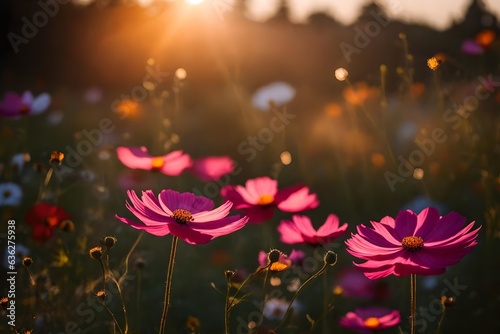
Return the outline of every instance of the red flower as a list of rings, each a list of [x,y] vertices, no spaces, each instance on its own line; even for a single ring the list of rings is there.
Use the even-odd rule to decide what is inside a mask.
[[[33,238],[37,241],[44,241],[49,239],[52,237],[54,228],[60,225],[62,221],[70,219],[70,214],[65,211],[62,207],[57,206],[46,203],[40,203],[33,206],[26,214],[25,219],[28,224],[32,226]]]

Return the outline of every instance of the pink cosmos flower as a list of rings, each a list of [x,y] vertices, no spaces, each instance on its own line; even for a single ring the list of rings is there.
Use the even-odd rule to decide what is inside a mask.
[[[118,159],[126,166],[134,169],[155,170],[167,175],[174,176],[180,175],[187,168],[191,167],[192,163],[191,158],[180,150],[174,151],[168,154],[161,156],[151,156],[146,147],[118,147],[117,150]]]
[[[292,221],[286,220],[282,220],[277,229],[281,236],[280,239],[283,243],[290,244],[298,244],[303,243],[315,246],[330,243],[341,235],[347,233],[347,223],[345,223],[339,227],[339,220],[337,216],[333,214],[330,214],[323,225],[316,231],[312,225],[311,221],[307,216],[295,215],[292,217]]]
[[[220,179],[224,175],[233,172],[234,168],[234,164],[232,159],[226,156],[211,156],[202,158],[195,159],[192,166],[190,170],[193,174],[203,181],[214,181]]]
[[[126,202],[126,207],[142,222],[140,223],[115,215],[121,221],[135,228],[157,236],[164,236],[168,234],[172,234],[191,244],[204,244],[217,237],[229,234],[242,228],[248,221],[248,217],[228,216],[232,204],[229,200],[219,207],[214,209],[214,204],[210,199],[187,192],[181,193],[171,190],[162,190],[157,198],[151,190],[143,191],[143,192],[140,200],[132,190],[127,192],[130,203]]]
[[[477,244],[476,240],[480,227],[472,231],[474,221],[463,228],[466,218],[454,212],[441,217],[435,208],[426,208],[418,215],[409,210],[399,212],[396,219],[386,216],[379,222],[371,222],[373,229],[363,225],[357,225],[358,234],[353,234],[351,238],[346,241],[348,253],[368,261],[357,265],[369,279],[376,279],[388,276],[392,274],[396,276],[405,276],[411,274],[434,275],[443,273],[447,267],[458,262],[471,251],[473,246]]]
[[[401,319],[399,311],[376,307],[367,307],[363,308],[358,308],[353,312],[348,312],[340,321],[340,325],[351,330],[361,333],[371,334],[375,330],[379,330],[393,327],[399,324]]]
[[[261,177],[252,179],[246,181],[245,187],[239,185],[235,186],[227,186],[221,189],[221,195],[235,204],[235,209],[245,209],[245,215],[250,217],[249,223],[259,223],[271,219],[274,213],[275,207],[285,212],[299,212],[310,209],[316,208],[319,204],[316,194],[310,194],[308,186],[299,185],[286,188],[282,190],[278,190],[277,181],[267,177]]]
[[[4,97],[4,98],[0,103],[0,116],[16,119],[26,115],[36,115],[41,113],[47,109],[51,101],[50,95],[46,93],[43,93],[34,98],[33,94],[29,91],[25,91],[22,95],[20,95],[14,92],[7,92]]]
[[[283,253],[280,254],[280,259],[279,257],[278,263],[286,265],[287,268],[291,266],[292,264],[296,265],[300,265],[305,257],[305,253],[303,251],[294,249],[290,252],[290,256]],[[268,263],[268,253],[264,251],[260,251],[258,255],[258,259],[260,267],[266,267]]]

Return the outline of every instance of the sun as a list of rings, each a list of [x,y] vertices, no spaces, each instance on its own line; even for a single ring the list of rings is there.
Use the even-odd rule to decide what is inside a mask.
[[[203,3],[204,0],[185,0],[186,3],[193,5],[198,5],[202,3]]]

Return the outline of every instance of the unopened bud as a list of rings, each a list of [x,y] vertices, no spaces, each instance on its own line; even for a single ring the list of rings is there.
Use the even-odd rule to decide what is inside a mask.
[[[89,253],[91,257],[97,260],[100,260],[102,256],[102,247],[98,246],[90,249]]]
[[[337,262],[337,255],[335,252],[331,251],[327,251],[324,256],[324,263],[329,264],[327,265],[334,266]]]

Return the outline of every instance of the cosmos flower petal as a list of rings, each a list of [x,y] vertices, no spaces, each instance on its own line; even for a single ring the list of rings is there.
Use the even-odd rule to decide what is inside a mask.
[[[339,230],[339,219],[336,215],[332,214],[329,214],[324,224],[318,228],[317,232],[316,234],[321,237],[328,236],[331,232],[332,231]],[[345,222],[340,229],[346,230],[347,226]]]
[[[39,114],[46,110],[50,104],[51,103],[51,99],[50,95],[46,93],[41,93],[43,94],[38,95],[33,101],[31,105],[31,110],[30,114],[34,115]]]
[[[466,218],[462,216],[455,212],[450,212],[439,220],[433,223],[433,227],[428,234],[427,238],[423,240],[427,244],[431,243],[435,241],[444,240],[454,236],[457,233],[465,226]]]
[[[289,244],[304,243],[305,241],[302,234],[293,221],[282,220],[278,226],[277,229],[280,234],[280,239],[282,243]]]
[[[194,160],[193,164],[191,168],[191,172],[200,179],[205,182],[219,180],[222,176],[230,173],[234,171],[234,162],[230,157],[224,156],[216,157],[218,156],[210,156],[208,157],[201,158]]]
[[[182,239],[186,242],[190,244],[205,244],[211,241],[214,237],[206,233],[194,230],[186,225],[177,224],[173,224],[169,227],[172,234]]]
[[[417,224],[416,228],[415,235],[421,237],[425,240],[428,240],[428,235],[433,232],[434,225],[440,218],[439,211],[434,208],[430,207],[421,211],[417,216]]]
[[[169,226],[168,224],[154,225],[147,225],[139,223],[137,223],[127,218],[118,216],[119,215],[115,215],[116,218],[126,224],[134,228],[139,230],[143,230],[151,234],[158,236],[164,236],[170,233]]]
[[[118,158],[126,167],[134,169],[141,169],[148,170],[152,169],[152,156],[148,152],[148,150],[144,147],[118,147],[116,150]]]
[[[160,172],[166,175],[173,176],[177,176],[181,174],[185,170],[192,166],[192,161],[189,155],[185,154],[180,150],[174,151],[164,156],[163,155],[164,165],[160,168]]]
[[[215,209],[210,211],[204,210],[198,213],[194,213],[193,216],[192,214],[194,222],[205,222],[213,220],[221,219],[227,216],[229,213],[232,206],[232,202],[228,201],[227,200],[224,204]]]
[[[415,229],[417,225],[417,216],[410,210],[403,210],[405,211],[400,211],[395,220],[396,227],[396,231],[402,240],[405,236],[413,236],[415,232]]]
[[[21,97],[21,101],[23,105],[27,106],[31,106],[31,105],[33,102],[34,98],[33,94],[29,91],[25,91],[22,95]]]
[[[220,192],[221,196],[230,201],[234,204],[234,208],[237,209],[242,209],[247,208],[251,206],[242,196],[239,192],[234,189],[236,188],[230,185],[229,185],[224,187],[223,187]]]
[[[247,180],[246,184],[246,189],[249,195],[258,200],[262,195],[269,195],[274,197],[278,190],[277,181],[272,179],[268,177],[258,177],[258,178]]]
[[[195,222],[189,223],[190,227],[194,230],[200,232],[210,235],[214,238],[220,236],[226,235],[234,232],[244,227],[248,221],[248,217],[244,216],[245,217],[235,216],[230,216],[210,222],[198,223]]]
[[[270,220],[273,217],[274,213],[274,208],[270,206],[254,206],[256,207],[252,207],[245,210],[245,215],[249,217],[249,223],[259,223]]]
[[[277,203],[277,207],[281,210],[287,212],[299,212],[315,208],[319,206],[319,202],[315,194],[309,194],[309,188],[305,186],[295,192],[290,194],[287,198]]]

